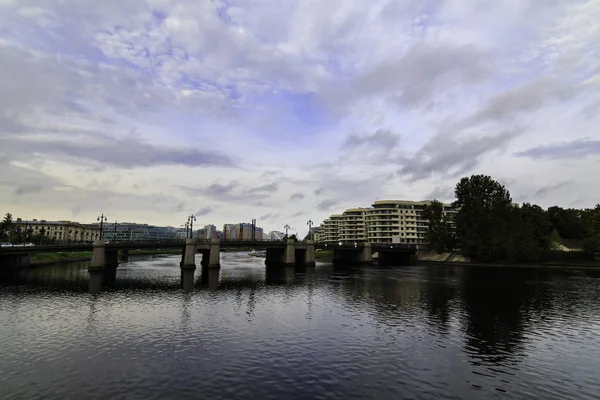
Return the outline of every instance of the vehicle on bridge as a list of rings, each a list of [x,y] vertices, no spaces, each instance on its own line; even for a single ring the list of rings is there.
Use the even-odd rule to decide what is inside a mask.
[[[0,245],[0,247],[13,247],[13,244],[8,242],[1,242]]]

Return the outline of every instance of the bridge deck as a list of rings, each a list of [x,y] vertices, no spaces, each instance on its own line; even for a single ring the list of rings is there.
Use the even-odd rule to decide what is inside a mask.
[[[80,252],[93,250],[93,244],[60,244],[58,245],[18,246],[0,248],[0,255],[5,254],[20,254],[43,253],[68,252]],[[172,249],[183,248],[185,245],[185,241],[169,241],[167,242],[130,242],[110,243],[106,244],[106,250],[126,250],[149,249]],[[219,244],[221,248],[247,248],[251,247],[259,249],[282,249],[286,246],[284,242],[244,241],[221,241]],[[412,244],[382,244],[372,243],[370,248],[374,251],[389,251],[412,252],[418,250],[418,245]],[[358,243],[355,245],[351,243],[334,244],[316,243],[314,249],[329,250],[358,251],[363,249],[363,243]],[[196,240],[197,245],[210,245],[210,240]],[[307,244],[299,241],[296,245],[296,249],[305,249]]]

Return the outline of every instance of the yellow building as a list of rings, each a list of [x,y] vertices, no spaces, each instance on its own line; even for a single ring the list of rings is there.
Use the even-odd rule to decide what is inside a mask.
[[[360,242],[367,241],[371,243],[400,243],[421,244],[426,243],[426,237],[428,226],[428,222],[422,215],[425,206],[431,204],[431,201],[383,200],[379,200],[374,202],[371,208],[354,208],[346,210],[343,214],[335,214],[323,222],[320,238],[322,242],[330,243],[343,242]],[[444,214],[449,220],[453,221],[455,213],[450,204],[443,204]]]
[[[15,225],[27,231],[31,231],[33,235],[43,234],[47,238],[60,242],[92,242],[100,239],[100,230],[98,226],[94,226],[90,224],[82,224],[77,222],[67,221],[51,221],[32,219],[34,220],[25,220],[17,219]]]
[[[365,223],[365,215],[369,212],[370,208],[353,208],[345,210],[339,219],[338,228],[338,239],[342,242],[363,242],[367,241],[367,233]]]
[[[340,222],[344,215],[338,214],[334,214],[324,221],[322,225],[322,231],[320,235],[320,240],[325,243],[333,243],[339,241],[339,228]]]
[[[368,240],[373,243],[404,243],[421,244],[426,243],[426,235],[428,227],[428,221],[422,215],[425,206],[431,204],[431,201],[384,200],[380,200],[374,202],[371,208],[365,218],[367,229]],[[450,204],[443,204],[445,216],[446,214],[452,221],[454,213]]]

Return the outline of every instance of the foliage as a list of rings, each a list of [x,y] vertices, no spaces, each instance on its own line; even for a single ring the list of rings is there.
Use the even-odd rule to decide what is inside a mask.
[[[3,241],[8,241],[10,236],[10,230],[12,229],[13,225],[13,218],[11,213],[6,213],[3,219],[0,223],[0,241],[5,242]]]
[[[506,240],[509,235],[510,228],[509,223],[511,219],[511,195],[505,187],[487,175],[473,175],[461,179],[456,186],[455,191],[456,200],[452,206],[458,210],[456,218],[456,232],[458,241],[464,254],[470,257],[484,261],[489,261],[506,258]]]
[[[284,235],[283,240],[283,242],[285,242],[289,239],[293,239],[296,243],[297,242],[299,241],[296,234],[291,234],[293,235]]]
[[[556,206],[551,207],[546,211],[537,205],[525,203],[521,207],[511,204],[510,192],[502,185],[488,176],[480,175],[461,178],[455,189],[456,199],[453,205],[458,211],[456,219],[456,234],[462,253],[474,259],[484,261],[539,262],[545,260],[558,260],[570,258],[593,259],[595,253],[600,252],[600,204],[591,209],[566,209]],[[562,238],[582,240],[584,252],[572,252],[580,254],[564,255],[559,251]],[[430,236],[437,247],[439,242],[435,225]],[[432,212],[431,217],[438,223],[439,215]]]
[[[443,204],[437,200],[433,200],[430,205],[425,205],[423,212],[423,218],[428,219],[428,225],[426,239],[429,244],[430,248],[440,254],[446,251],[452,251],[455,244],[453,229],[444,213]]]

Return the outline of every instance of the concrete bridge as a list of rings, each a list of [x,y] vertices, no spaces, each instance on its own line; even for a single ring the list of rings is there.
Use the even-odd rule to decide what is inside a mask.
[[[142,249],[160,250],[165,249],[181,249],[182,253],[181,267],[185,269],[196,269],[196,257],[198,253],[202,254],[201,265],[216,268],[220,266],[220,249],[252,248],[266,250],[266,265],[298,266],[315,266],[315,250],[329,250],[333,252],[333,263],[354,264],[368,264],[373,262],[373,253],[378,253],[378,262],[382,265],[408,265],[416,263],[420,246],[409,244],[333,243],[324,244],[311,241],[299,242],[290,239],[284,242],[220,241],[216,239],[207,240],[201,239],[188,239],[184,241],[106,243],[100,240],[93,244],[70,244],[24,247],[14,247],[0,248],[0,268],[7,267],[20,267],[29,265],[31,254],[38,253],[75,252],[92,251],[92,258],[89,269],[94,270],[114,267],[118,266],[118,251],[124,251]]]

